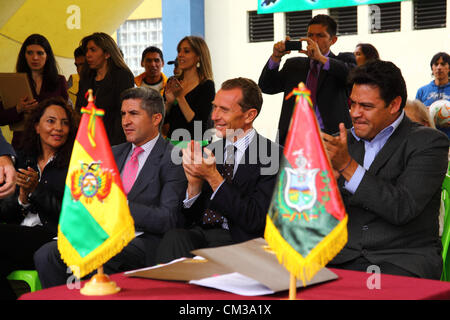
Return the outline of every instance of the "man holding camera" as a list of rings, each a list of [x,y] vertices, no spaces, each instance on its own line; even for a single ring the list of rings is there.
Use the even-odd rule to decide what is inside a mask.
[[[303,41],[304,49],[298,47],[300,53],[306,54],[308,58],[300,57],[295,57],[286,60],[283,68],[279,70],[281,59],[284,55],[290,53],[290,47],[285,44],[291,45],[288,41],[281,41],[276,43],[273,48],[273,52],[269,60],[266,64],[259,78],[259,85],[263,93],[272,94],[284,92],[284,98],[301,82],[305,83],[311,93],[311,97],[318,122],[322,131],[332,134],[339,131],[339,123],[343,122],[346,127],[351,127],[351,120],[349,115],[348,94],[348,88],[346,84],[346,79],[350,70],[355,66],[355,61],[352,53],[341,53],[337,56],[330,51],[330,47],[338,40],[336,35],[337,27],[336,23],[329,15],[317,15],[310,20],[308,25],[307,38],[301,38],[298,43]],[[284,145],[295,103],[295,97],[283,102],[278,128],[279,144]]]

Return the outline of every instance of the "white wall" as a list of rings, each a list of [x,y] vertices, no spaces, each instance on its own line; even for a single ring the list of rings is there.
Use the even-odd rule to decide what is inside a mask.
[[[249,43],[248,38],[248,17],[247,12],[257,10],[257,0],[205,0],[205,37],[212,55],[214,77],[217,91],[222,82],[230,78],[241,76],[250,78],[257,82],[261,71],[272,51],[273,44],[285,38],[284,23],[284,13],[274,13],[275,35],[274,42]],[[432,80],[429,64],[432,56],[439,51],[450,52],[450,0],[447,0],[447,28],[423,30],[416,31],[412,30],[413,20],[412,16],[413,10],[411,1],[401,1],[401,32],[374,34],[369,34],[368,6],[358,6],[358,35],[346,36],[341,36],[332,48],[333,52],[353,51],[357,42],[371,42],[378,50],[382,59],[392,61],[401,69],[408,88],[408,99],[414,99],[418,88]],[[258,131],[271,139],[275,139],[282,99],[282,94],[272,95],[264,95],[263,110],[255,122],[255,126]],[[328,13],[324,10],[314,10],[313,15],[320,13]]]

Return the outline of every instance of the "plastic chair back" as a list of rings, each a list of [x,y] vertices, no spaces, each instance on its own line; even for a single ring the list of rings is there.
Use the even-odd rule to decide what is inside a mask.
[[[38,274],[36,270],[15,270],[8,275],[7,279],[10,280],[17,280],[24,281],[29,285],[31,292],[37,291],[42,289],[41,283]]]

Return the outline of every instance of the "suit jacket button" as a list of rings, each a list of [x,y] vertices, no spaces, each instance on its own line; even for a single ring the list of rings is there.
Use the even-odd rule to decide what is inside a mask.
[[[368,230],[368,226],[367,225],[363,225],[362,228],[363,231],[367,231]]]
[[[363,256],[367,256],[368,253],[366,249],[363,249],[361,252]]]

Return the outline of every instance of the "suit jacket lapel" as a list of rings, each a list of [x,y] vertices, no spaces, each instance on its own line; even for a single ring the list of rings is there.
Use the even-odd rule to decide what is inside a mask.
[[[364,142],[362,140],[358,141],[352,134],[350,129],[348,130],[347,131],[347,135],[349,139],[348,146],[349,152],[353,159],[355,159],[357,163],[363,166],[364,162],[364,158],[365,152]]]
[[[122,172],[123,169],[125,164],[126,160],[127,157],[130,152],[132,145],[131,143],[126,143],[121,149],[116,151],[115,154],[115,158],[116,162],[119,172]]]
[[[323,71],[323,65],[322,68],[320,70],[318,79],[317,88],[317,92],[319,91],[326,77],[327,73]],[[328,57],[333,58],[336,56],[330,51]]]
[[[128,195],[128,199],[132,199],[141,193],[141,190],[146,187],[158,172],[157,168],[158,168],[160,164],[160,160],[164,153],[165,147],[164,139],[160,136],[157,141],[155,145],[149,155],[144,165],[138,175]]]
[[[259,166],[254,165],[259,162],[258,158],[258,154],[259,150],[258,149],[260,137],[256,131],[254,138],[250,143],[245,151],[244,155],[241,159],[237,170],[232,180],[237,183],[241,181],[246,181],[248,176],[252,176],[254,171],[257,170]],[[255,162],[256,159],[256,163]]]
[[[372,163],[368,171],[376,174],[380,168],[388,161],[393,153],[397,150],[399,145],[401,144],[405,137],[411,124],[411,122],[405,115],[403,119],[397,128],[392,135],[391,135],[386,143],[379,152]]]

